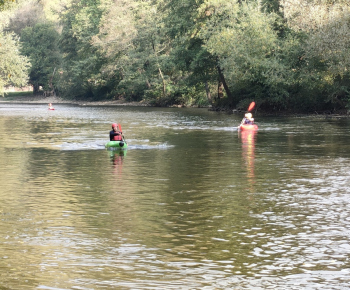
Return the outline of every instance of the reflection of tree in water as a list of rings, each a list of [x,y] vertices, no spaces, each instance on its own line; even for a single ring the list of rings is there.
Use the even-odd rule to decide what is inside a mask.
[[[113,162],[114,173],[117,175],[122,175],[122,169],[124,158],[126,155],[126,150],[110,150],[108,151],[111,158],[112,164]]]
[[[239,133],[241,138],[242,144],[242,156],[246,166],[247,172],[247,178],[252,186],[255,182],[254,161],[255,163],[255,143],[257,131],[243,131]]]

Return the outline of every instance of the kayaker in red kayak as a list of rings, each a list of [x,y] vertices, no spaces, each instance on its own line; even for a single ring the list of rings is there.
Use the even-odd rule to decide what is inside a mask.
[[[50,102],[48,105],[48,109],[50,110],[54,110],[54,108]]]
[[[122,132],[119,128],[118,124],[114,123],[112,125],[112,130],[110,132],[110,141],[122,141],[123,139]]]
[[[254,123],[254,118],[253,118],[251,113],[246,113],[240,125],[253,125]]]

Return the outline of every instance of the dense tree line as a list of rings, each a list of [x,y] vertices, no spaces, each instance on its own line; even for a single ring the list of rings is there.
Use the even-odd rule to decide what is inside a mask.
[[[251,100],[255,100],[259,108],[264,110],[325,111],[347,110],[350,105],[349,93],[350,85],[350,6],[347,0],[132,0],[107,0],[19,1],[15,4],[11,1],[2,1],[0,41],[0,87],[11,84],[22,85],[26,80],[25,71],[36,93],[58,94],[64,98],[89,100],[116,99],[124,98],[128,101],[144,101],[157,106],[180,105],[212,105],[216,108],[245,108]],[[4,58],[16,64],[3,64]],[[9,67],[17,69],[10,72]]]

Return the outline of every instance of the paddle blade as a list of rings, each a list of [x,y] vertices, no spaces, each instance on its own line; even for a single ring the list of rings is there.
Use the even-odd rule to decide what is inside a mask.
[[[122,131],[122,129],[120,124],[118,124],[119,130],[121,133]]]
[[[251,102],[248,108],[248,112],[252,110],[254,108],[255,104],[255,102]]]

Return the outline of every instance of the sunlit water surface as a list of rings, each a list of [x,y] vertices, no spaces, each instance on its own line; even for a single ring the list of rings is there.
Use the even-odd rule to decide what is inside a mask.
[[[135,107],[81,107],[69,105],[55,105],[56,111],[48,111],[46,105],[0,103],[0,289],[294,289],[350,289],[350,283],[350,163],[350,122],[346,119],[285,118],[255,116],[259,127],[258,133],[237,133],[237,127],[242,115],[210,112],[206,109],[170,109]],[[129,146],[127,151],[108,151],[104,148],[110,127],[113,122],[120,122]]]

